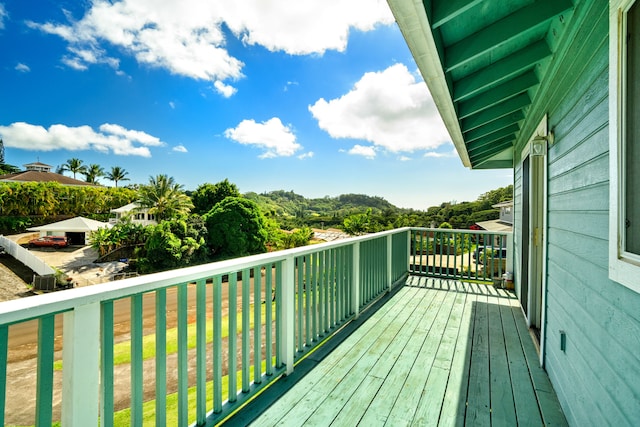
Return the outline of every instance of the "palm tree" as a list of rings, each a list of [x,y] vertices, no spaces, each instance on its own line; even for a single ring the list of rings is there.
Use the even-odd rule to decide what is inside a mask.
[[[98,178],[105,175],[104,169],[100,165],[96,164],[91,164],[82,172],[85,176],[86,182],[94,184],[98,184]]]
[[[79,173],[84,174],[86,170],[86,166],[83,165],[83,161],[77,158],[70,158],[66,163],[61,166],[61,170],[63,171],[67,170],[73,173],[73,178],[76,179],[76,174]]]
[[[119,166],[111,167],[111,171],[106,174],[105,177],[109,180],[113,181],[115,184],[116,189],[118,186],[118,182],[121,181],[125,181],[130,179],[125,176],[129,173]]]
[[[183,187],[175,182],[173,178],[163,174],[153,177],[149,177],[149,185],[143,185],[138,189],[139,198],[138,202],[141,209],[148,209],[149,214],[155,215],[158,221],[172,218],[187,215],[193,207],[191,200],[183,191]]]

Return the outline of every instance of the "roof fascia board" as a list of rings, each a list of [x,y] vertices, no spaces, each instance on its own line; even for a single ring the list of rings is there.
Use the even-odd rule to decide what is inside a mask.
[[[419,68],[424,80],[430,91],[435,104],[443,120],[454,145],[464,166],[471,168],[471,164],[457,116],[456,110],[451,95],[440,57],[423,2],[419,0],[404,1],[400,0],[388,0],[389,5],[397,21],[407,24],[399,27]]]

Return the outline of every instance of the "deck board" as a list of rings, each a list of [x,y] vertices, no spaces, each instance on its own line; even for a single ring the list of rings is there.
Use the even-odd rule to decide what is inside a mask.
[[[516,298],[510,292],[483,285],[443,280],[409,277],[406,285],[311,371],[254,421],[255,426],[285,425],[324,426],[374,426],[431,425],[448,426],[477,425],[508,426],[517,424],[542,425],[567,425],[546,373],[537,365],[537,354],[531,340]]]

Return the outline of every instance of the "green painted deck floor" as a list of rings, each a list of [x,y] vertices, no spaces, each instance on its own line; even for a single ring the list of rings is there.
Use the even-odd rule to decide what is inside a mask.
[[[474,426],[567,425],[546,373],[539,367],[538,356],[525,323],[518,301],[513,294],[491,287],[444,280],[409,277],[406,285],[341,344],[256,420],[254,426],[282,425],[291,426],[331,425],[335,426],[468,425]]]

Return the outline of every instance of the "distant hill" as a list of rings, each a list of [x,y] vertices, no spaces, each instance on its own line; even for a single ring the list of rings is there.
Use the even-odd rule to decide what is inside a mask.
[[[245,193],[244,196],[256,202],[264,214],[277,219],[284,225],[288,225],[292,227],[303,225],[318,226],[322,225],[329,226],[341,224],[344,218],[350,215],[364,212],[370,208],[375,215],[387,211],[399,211],[401,210],[381,197],[358,194],[346,194],[335,197],[329,197],[308,199],[291,191],[278,190],[259,194],[254,192]]]
[[[397,207],[381,197],[358,194],[345,194],[335,197],[308,199],[291,191],[280,190],[262,193],[249,192],[243,195],[256,202],[265,215],[276,220],[285,230],[307,225],[318,228],[339,227],[349,215],[366,213],[370,208],[371,220],[377,230],[401,226],[438,226],[444,222],[448,222],[455,228],[467,228],[477,222],[498,218],[499,211],[491,206],[499,202],[512,199],[513,187],[508,186],[481,194],[475,202],[444,202],[438,206],[433,206],[424,211]]]

